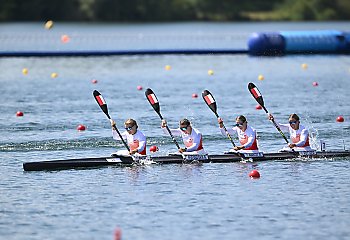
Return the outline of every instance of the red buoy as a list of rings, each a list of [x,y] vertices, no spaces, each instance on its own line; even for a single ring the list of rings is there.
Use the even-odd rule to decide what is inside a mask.
[[[336,119],[337,122],[344,122],[344,120],[343,116],[338,116]]]
[[[256,107],[256,110],[261,110],[262,109],[261,105],[257,104],[259,105],[256,105],[255,109]]]
[[[139,85],[138,87],[137,85],[137,90],[139,90],[139,91],[143,89],[143,87]]]
[[[318,82],[313,82],[312,85],[316,87],[317,85],[318,87]]]
[[[260,174],[257,170],[253,170],[249,173],[249,177],[252,178],[260,178]]]
[[[86,128],[84,125],[81,124],[77,126],[77,130],[79,131],[83,131],[87,129]]]
[[[151,151],[149,152],[155,152],[159,150],[157,146],[153,145],[154,146],[151,146],[149,150]]]
[[[117,227],[115,230],[114,235],[114,240],[121,240],[122,238],[122,234],[121,229]]]
[[[194,93],[192,94],[192,98],[198,98],[198,94]]]
[[[97,84],[99,82],[95,79],[94,79],[90,81],[94,84]]]
[[[22,117],[24,115],[23,112],[19,111],[17,111],[16,114],[17,117]]]

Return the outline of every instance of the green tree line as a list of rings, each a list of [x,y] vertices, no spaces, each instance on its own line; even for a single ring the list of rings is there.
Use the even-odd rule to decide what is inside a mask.
[[[0,21],[44,21],[48,20],[61,21],[88,21],[111,22],[160,22],[165,21],[169,22],[174,21],[245,21],[258,20],[262,21],[269,20],[294,21],[313,20],[317,21],[326,20],[350,20],[350,0],[248,0],[244,1],[240,0],[48,0],[0,0]]]

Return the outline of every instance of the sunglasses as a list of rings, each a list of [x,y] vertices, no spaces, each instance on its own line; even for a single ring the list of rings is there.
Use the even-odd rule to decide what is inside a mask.
[[[298,122],[296,121],[289,121],[289,124],[294,125]]]
[[[188,127],[188,126],[184,127],[180,127],[180,128],[182,131],[186,131]]]
[[[237,123],[233,126],[239,127],[237,126],[243,126],[245,122],[241,123]]]
[[[125,127],[126,130],[129,131],[135,126],[130,126],[132,127]]]

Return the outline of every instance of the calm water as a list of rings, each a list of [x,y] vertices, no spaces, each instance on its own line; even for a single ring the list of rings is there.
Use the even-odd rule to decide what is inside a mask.
[[[320,140],[325,140],[328,149],[349,149],[350,117],[349,98],[350,56],[296,56],[261,58],[238,55],[145,56],[76,58],[0,58],[0,81],[2,95],[0,121],[0,239],[112,239],[114,229],[118,226],[123,230],[123,239],[313,239],[350,239],[350,159],[336,159],[296,160],[272,162],[192,165],[173,165],[134,167],[110,167],[82,170],[70,170],[46,172],[23,172],[22,162],[100,156],[107,156],[118,149],[122,149],[123,145],[112,140],[109,123],[92,96],[92,91],[97,88],[106,99],[110,113],[120,128],[127,117],[135,118],[148,138],[148,146],[155,144],[160,148],[160,156],[176,149],[169,137],[161,133],[159,118],[145,99],[144,92],[136,90],[138,85],[152,88],[160,101],[162,113],[172,128],[182,117],[188,117],[204,136],[204,146],[209,153],[220,153],[230,148],[230,142],[219,134],[215,117],[200,97],[193,99],[191,95],[209,89],[216,98],[219,113],[229,127],[239,113],[246,115],[250,124],[258,130],[260,149],[273,153],[284,146],[284,141],[262,111],[255,110],[256,103],[247,90],[247,82],[255,82],[263,94],[266,107],[281,122],[286,121],[290,113],[297,112],[311,132],[313,145],[316,149]],[[40,24],[0,24],[2,50],[45,50],[57,43],[49,42],[62,32],[75,34],[80,40],[53,49],[103,49],[118,40],[103,41],[103,37],[119,31],[132,38],[137,34],[147,35],[150,39],[136,43],[137,48],[153,47],[153,38],[162,42],[162,47],[167,46],[160,36],[172,36],[178,33],[184,37],[171,43],[183,48],[214,41],[227,48],[230,36],[234,47],[245,48],[245,37],[252,31],[302,29],[333,29],[350,30],[348,23],[278,24],[210,24],[206,31],[203,24],[119,25],[57,25],[49,38]],[[253,169],[258,169],[262,176],[259,180],[248,179],[248,173]],[[76,130],[78,124],[86,124],[87,130],[81,133]],[[346,121],[338,124],[334,119],[342,114]],[[14,40],[23,35],[29,36],[30,41]],[[191,37],[199,32],[202,39],[198,42]],[[24,118],[15,117],[16,111],[24,111]],[[265,81],[257,81],[259,74],[264,74]],[[28,68],[28,75],[22,75],[22,68]],[[57,78],[50,78],[52,72],[59,73]],[[171,65],[171,71],[164,70],[164,65]],[[306,70],[300,68],[303,63],[309,64]],[[215,72],[211,77],[207,73],[209,68]],[[98,84],[92,84],[91,79],[98,79]],[[213,38],[217,34],[228,38]],[[130,45],[117,46],[123,49]],[[318,87],[312,85],[316,80]]]

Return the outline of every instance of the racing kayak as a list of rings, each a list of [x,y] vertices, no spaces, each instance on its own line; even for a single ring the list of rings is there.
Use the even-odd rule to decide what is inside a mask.
[[[172,164],[195,163],[224,163],[246,161],[257,161],[282,160],[300,158],[323,158],[350,157],[350,151],[346,150],[342,151],[319,151],[295,152],[261,153],[263,152],[241,154],[233,153],[213,155],[189,155],[183,156],[178,154],[163,156],[152,156],[136,157],[116,155],[113,154],[107,157],[83,158],[78,159],[56,160],[32,162],[27,162],[23,163],[23,167],[24,171],[60,170],[62,169],[83,168],[91,168],[110,165],[117,165],[124,166],[136,164],[146,164],[150,163],[161,164]]]

